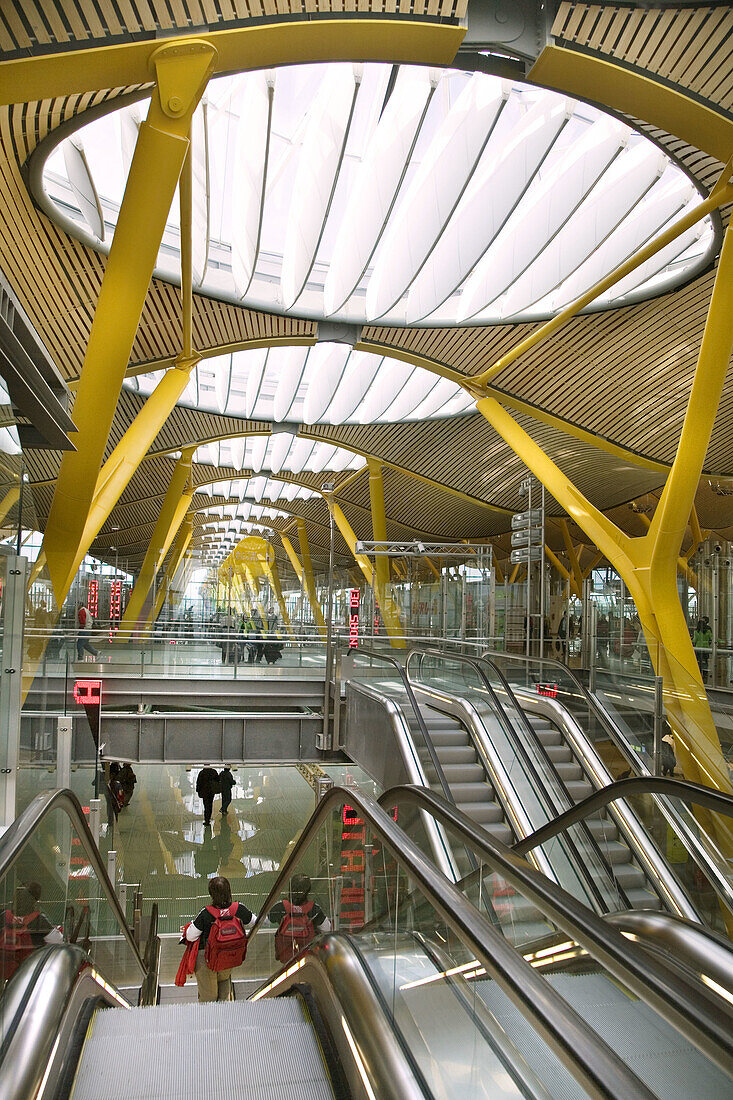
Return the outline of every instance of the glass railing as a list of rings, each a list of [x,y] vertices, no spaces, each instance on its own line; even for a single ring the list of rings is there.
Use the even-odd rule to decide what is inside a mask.
[[[573,801],[546,754],[543,746],[531,733],[512,709],[505,682],[500,681],[494,671],[473,658],[427,650],[411,650],[407,660],[407,673],[412,685],[435,694],[438,707],[443,693],[469,704],[473,712],[475,741],[479,758],[487,767],[487,778],[514,820],[516,835],[522,836],[571,807]],[[628,899],[588,828],[584,825],[576,831],[566,834],[565,843],[541,849],[541,868],[569,891],[599,912],[609,912],[629,908]],[[519,804],[522,813],[512,815],[512,806]]]
[[[649,776],[624,779],[596,792],[551,823],[516,844],[515,849],[520,855],[526,855],[551,837],[560,835],[570,826],[621,800],[632,808],[645,827],[647,834],[682,883],[708,927],[725,936],[733,935],[733,863],[724,857],[711,834],[719,833],[733,825],[733,798],[703,786],[666,778]]]
[[[70,791],[53,791],[39,795],[0,838],[0,902],[3,912],[0,934],[0,977],[4,985],[29,958],[50,944],[77,944],[104,978],[120,989],[134,991],[134,1000],[148,972],[86,822],[79,802]]]
[[[362,795],[335,789],[322,801],[265,903],[253,933],[251,951],[255,952],[260,929],[273,905],[286,894],[295,874],[306,874],[312,882],[311,896],[328,916],[335,930],[353,936],[370,982],[376,990],[401,1043],[428,1095],[484,1095],[485,1082],[509,1078],[517,1095],[548,1095],[528,1088],[528,1082],[540,1083],[531,1063],[535,1054],[569,1084],[572,1073],[583,1082],[582,1095],[595,1094],[588,1074],[590,1051],[604,1062],[604,1073],[624,1075],[623,1095],[636,1095],[640,1084],[561,996],[443,876],[394,822],[391,815]],[[511,1039],[497,1021],[506,1006],[503,990],[510,988],[517,994],[517,1016],[528,1026],[538,1047],[529,1055],[519,1038]],[[301,957],[285,962],[257,996],[273,993],[307,962]],[[610,1091],[619,1090],[618,1078]]]
[[[430,1096],[485,1096],[487,1087],[499,1094],[544,1097],[563,1095],[678,1098],[663,1075],[671,1046],[682,1044],[700,1075],[726,1089],[733,1069],[733,1050],[718,998],[667,969],[526,864],[490,839],[439,796],[413,788],[398,788],[383,795],[379,806],[360,793],[334,789],[323,799],[282,870],[259,915],[245,967],[259,954],[257,944],[269,913],[292,886],[295,874],[310,878],[311,894],[336,931],[352,937],[371,986],[376,990],[414,1072]],[[453,885],[432,865],[424,827],[426,812],[455,836],[455,843],[472,847],[478,867],[461,883]],[[276,971],[255,996],[276,995],[294,981],[307,979],[308,953],[271,961]],[[634,1046],[645,1053],[628,1068],[625,1051]]]

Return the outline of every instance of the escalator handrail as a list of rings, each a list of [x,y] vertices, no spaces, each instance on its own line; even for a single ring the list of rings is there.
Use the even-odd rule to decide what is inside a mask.
[[[250,942],[261,927],[274,904],[282,898],[287,883],[324,820],[337,806],[352,805],[388,847],[393,858],[420,887],[439,916],[474,954],[486,971],[501,987],[520,1011],[591,1095],[622,1096],[627,1100],[652,1100],[653,1094],[623,1061],[549,983],[544,980],[426,856],[374,799],[355,788],[333,787],[324,794],[281,869],[248,937]],[[435,805],[449,807],[448,821],[461,813],[439,796],[426,791],[432,798],[425,803],[431,813]],[[420,792],[422,788],[404,787],[397,791]],[[291,967],[286,967],[280,974],[287,975]]]
[[[472,845],[477,853],[497,872],[526,899],[583,947],[629,990],[651,1006],[672,1026],[686,1034],[694,1033],[696,1045],[729,1075],[733,1072],[733,1040],[731,1036],[731,1018],[720,999],[693,985],[681,974],[665,966],[631,942],[609,923],[545,876],[541,875],[514,851],[482,830],[467,815],[451,806],[429,789],[401,785],[384,792],[379,799],[380,806],[390,807],[408,802],[431,814],[446,827],[458,833],[464,843]]]
[[[405,667],[408,680],[410,660],[414,655],[461,661],[473,668],[492,700],[496,714],[509,740],[531,776],[538,792],[547,792],[552,821],[562,812],[556,804],[554,798],[547,788],[544,777],[540,775],[525,746],[517,735],[483,667],[479,658],[464,654],[447,654],[435,647],[416,647],[411,649],[407,657]],[[573,838],[569,836],[565,839],[572,850],[578,872],[582,877],[590,896],[594,897],[601,910],[608,911],[608,906],[599,887],[581,855]],[[618,894],[619,899],[627,909],[631,906],[622,885],[617,881],[612,869],[589,829],[584,827],[585,843],[602,867]],[[565,790],[565,785],[551,762],[543,744],[538,739],[533,737],[537,749],[544,761],[548,774],[555,775],[560,786]],[[507,681],[500,676],[502,683],[512,699],[516,702]],[[572,803],[572,799],[568,793],[568,802]]]
[[[726,816],[733,818],[733,797],[696,783],[658,776],[638,776],[618,780],[611,784],[596,791],[559,816],[556,820],[541,827],[529,836],[516,843],[512,849],[519,855],[524,855],[533,848],[544,843],[566,828],[618,799],[647,794],[660,794],[690,802]],[[733,890],[730,898],[733,905]]]
[[[367,656],[375,660],[383,661],[394,667],[398,674],[406,691],[412,707],[424,742],[444,795],[447,800],[455,805],[454,799],[438,757],[430,734],[421,711],[415,694],[404,667],[397,659],[388,654],[384,654],[367,648],[359,647],[358,656]]]
[[[67,815],[80,840],[86,856],[103,891],[143,977],[146,975],[146,968],[112,883],[86,820],[80,803],[73,791],[65,788],[38,793],[0,838],[0,880],[5,876],[15,860],[32,838],[41,821],[52,811],[60,810]]]

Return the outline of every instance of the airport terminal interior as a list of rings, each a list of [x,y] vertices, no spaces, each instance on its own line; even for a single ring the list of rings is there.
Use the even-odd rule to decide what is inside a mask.
[[[733,1095],[733,388],[733,237],[733,6],[638,0],[0,0],[0,1094],[4,1100],[185,1100],[211,1094],[266,1100],[722,1100]]]

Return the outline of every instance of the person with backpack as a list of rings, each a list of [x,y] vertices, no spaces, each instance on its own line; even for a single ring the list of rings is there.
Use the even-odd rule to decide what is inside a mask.
[[[77,616],[79,628],[76,643],[78,660],[82,662],[85,650],[93,656],[98,656],[98,650],[91,645],[90,640],[91,631],[93,623],[93,617],[87,606],[83,605],[78,608]]]
[[[317,934],[330,931],[331,923],[317,903],[309,898],[312,883],[308,875],[298,874],[291,878],[289,896],[279,902],[269,911],[268,920],[278,926],[275,936],[275,954],[278,961],[283,964],[287,964],[309,945]]]
[[[41,894],[41,885],[35,881],[16,887],[11,908],[4,911],[0,933],[0,976],[4,981],[12,976],[24,960],[45,943],[57,943],[63,941],[63,935],[60,929],[54,927],[41,910],[40,902]]]
[[[203,908],[196,917],[184,930],[184,942],[192,944],[199,943],[194,972],[197,980],[199,1002],[226,1001],[231,999],[231,972],[242,964],[246,956],[247,942],[246,928],[254,923],[254,916],[245,905],[233,901],[229,879],[217,875],[209,881],[208,890],[213,903]]]

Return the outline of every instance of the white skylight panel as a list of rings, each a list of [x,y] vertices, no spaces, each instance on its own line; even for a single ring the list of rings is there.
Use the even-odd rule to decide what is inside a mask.
[[[332,343],[316,345],[309,354],[306,374],[307,384],[307,393],[303,404],[302,421],[306,424],[314,424],[323,420],[334,394],[342,383],[351,349],[347,344]]]
[[[297,473],[304,470],[310,470],[309,461],[316,445],[314,441],[306,439],[299,438],[294,441],[287,458],[284,468],[293,473]]]
[[[573,274],[566,278],[555,297],[557,308],[561,308],[578,297],[626,260],[670,222],[678,220],[687,205],[696,205],[702,200],[689,180],[677,172],[673,172],[667,180],[667,172],[649,194],[646,201],[639,203],[613,234],[604,241]],[[614,298],[618,295],[617,287],[612,287],[610,293]]]
[[[247,356],[246,364],[247,374],[247,384],[245,400],[245,416],[250,419],[255,418],[255,411],[263,383],[269,353],[267,349],[259,349],[249,352],[235,352],[233,358],[239,360],[240,356]],[[273,351],[278,349],[269,349]]]
[[[270,438],[267,455],[268,468],[274,473],[279,472],[283,467],[294,442],[295,438],[292,434],[285,432],[279,432]]]
[[[83,216],[95,237],[99,240],[104,240],[105,232],[102,217],[101,205],[86,157],[82,140],[78,135],[64,142],[63,148],[64,160],[69,183]]]
[[[343,213],[343,225],[334,249],[324,287],[324,311],[327,316],[339,310],[359,284],[384,229],[409,163],[417,136],[437,81],[437,75],[430,70],[411,66],[401,66],[391,94],[354,178],[349,200]]]
[[[549,102],[541,99],[524,114],[508,134],[502,133],[501,143],[490,141],[477,169],[444,233],[410,289],[406,312],[407,324],[429,315],[453,293],[490,245],[520,202],[571,114],[572,105],[560,99]]]
[[[273,419],[277,422],[287,421],[293,413],[293,408],[311,350],[307,347],[291,347],[283,350],[286,352],[279,363],[278,379],[273,404]]]
[[[281,288],[284,308],[290,308],[298,298],[310,272],[322,234],[343,153],[360,78],[359,67],[347,64],[337,64],[329,66],[310,111],[299,155],[288,217],[286,239],[282,262]]]
[[[123,108],[118,112],[121,165],[120,178],[126,181],[133,158],[141,123],[140,116],[140,108],[137,103],[131,106]]]
[[[588,257],[623,220],[662,174],[666,162],[659,150],[647,143],[640,143],[624,157],[616,159],[579,208],[574,218],[561,229],[523,275],[519,277],[502,298],[501,310],[503,317],[520,314],[561,284],[568,275]]]
[[[385,357],[380,368],[378,376],[365,395],[354,415],[354,419],[359,423],[371,423],[380,419],[400,391],[410,383],[410,379],[415,368]]]
[[[470,317],[484,309],[523,273],[559,229],[565,224],[598,181],[627,142],[629,130],[614,120],[602,116],[585,131],[554,167],[538,180],[512,214],[464,286],[458,307],[459,317]],[[521,162],[525,144],[523,138],[497,162],[492,186],[504,187],[505,168],[513,167],[520,179],[527,179],[526,164]],[[464,270],[470,271],[479,256],[468,235]],[[535,125],[535,133],[527,144],[539,152],[543,144],[541,138],[544,127]],[[432,268],[440,270],[439,257],[436,252]],[[513,207],[507,206],[504,211],[505,218]],[[472,195],[475,204],[480,195]],[[523,121],[526,126],[530,111]],[[534,159],[534,166],[539,167],[539,161]],[[540,102],[533,110],[543,107]]]
[[[413,410],[414,419],[427,419],[439,413],[449,401],[453,399],[459,391],[459,387],[448,379],[433,376],[433,386],[427,397]]]
[[[345,423],[353,418],[355,411],[370,388],[375,382],[383,361],[382,357],[364,352],[352,351],[341,385],[332,399],[328,412],[328,421],[333,424]]]
[[[383,414],[385,420],[398,422],[411,417],[416,409],[433,389],[438,378],[426,370],[419,368],[415,368],[410,376],[408,384],[404,386]]]
[[[391,221],[379,250],[366,294],[366,312],[368,320],[379,318],[394,306],[408,288],[428,256],[466,187],[488,140],[505,99],[501,81],[474,73],[445,118],[418,170],[400,207]]]
[[[265,465],[265,459],[269,442],[269,436],[257,436],[248,440],[248,455],[250,468],[255,472],[260,471]]]
[[[209,198],[210,194],[208,152],[208,106],[205,98],[199,105],[193,117],[191,131],[191,143],[189,151],[192,167],[192,231],[191,235],[192,253],[192,274],[194,285],[199,287],[203,284],[208,260],[209,238]]]
[[[239,111],[234,152],[234,182],[232,194],[231,217],[232,272],[237,296],[243,298],[250,286],[260,246],[266,180],[269,165],[271,116],[275,82],[274,73],[254,72],[245,76],[238,89],[237,106]]]

